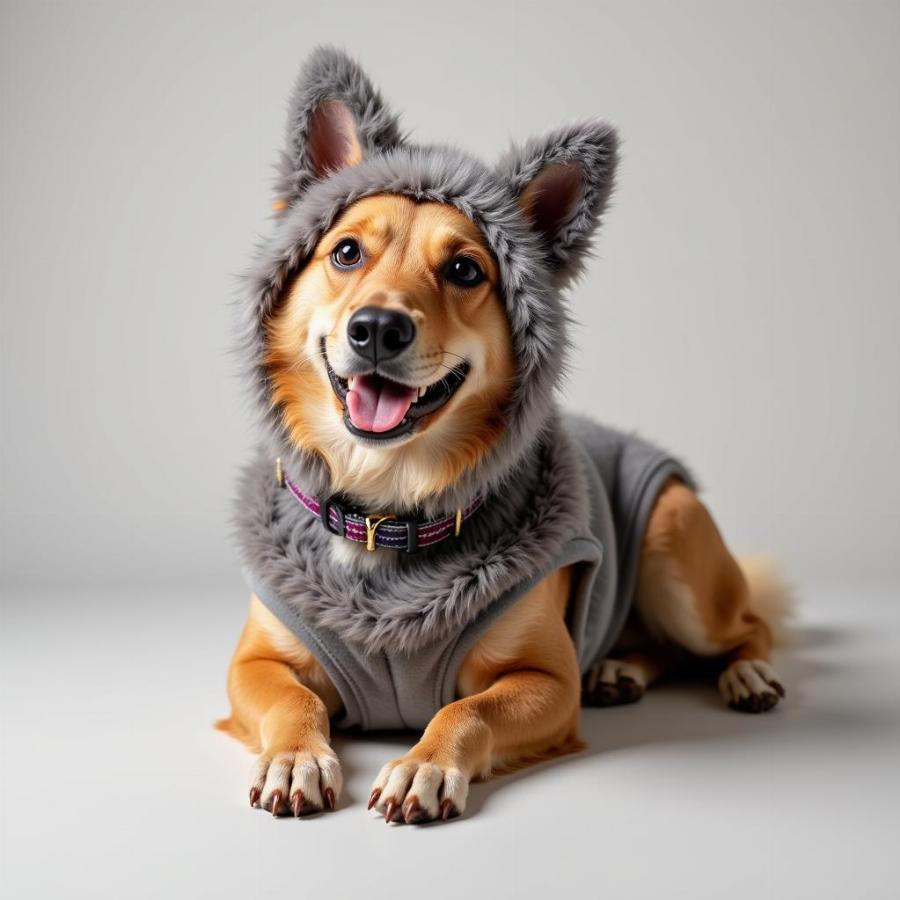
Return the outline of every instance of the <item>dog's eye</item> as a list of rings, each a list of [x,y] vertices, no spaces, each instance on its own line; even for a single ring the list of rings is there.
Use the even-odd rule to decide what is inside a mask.
[[[341,241],[334,249],[331,256],[333,264],[337,267],[343,269],[351,269],[356,267],[362,262],[362,254],[360,246],[356,240],[347,238]]]
[[[465,287],[473,287],[481,283],[485,279],[485,274],[477,263],[469,257],[463,256],[457,256],[448,263],[444,270],[444,278],[453,283]]]

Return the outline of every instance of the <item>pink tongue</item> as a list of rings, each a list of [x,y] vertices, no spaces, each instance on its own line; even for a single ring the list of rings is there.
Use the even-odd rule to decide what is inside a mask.
[[[361,430],[379,433],[388,431],[400,424],[417,396],[417,389],[407,387],[370,375],[355,378],[353,389],[347,393],[347,408],[353,425]]]

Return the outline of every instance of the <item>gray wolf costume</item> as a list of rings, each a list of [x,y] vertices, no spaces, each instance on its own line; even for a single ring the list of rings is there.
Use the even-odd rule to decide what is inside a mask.
[[[640,439],[558,411],[553,395],[565,361],[567,313],[560,293],[580,271],[611,190],[618,151],[614,129],[604,121],[589,121],[558,129],[509,153],[493,168],[451,147],[414,144],[402,136],[397,120],[356,63],[335,49],[319,48],[304,67],[293,95],[277,189],[286,202],[248,277],[241,312],[240,347],[258,411],[262,442],[256,461],[245,471],[238,496],[237,531],[248,581],[260,600],[309,648],[333,680],[345,705],[339,725],[366,728],[423,728],[439,709],[454,699],[457,673],[467,653],[487,627],[549,573],[563,565],[575,565],[577,576],[566,616],[583,674],[606,655],[620,634],[632,601],[643,534],[659,489],[673,475],[691,484],[690,475],[677,460]],[[291,281],[343,210],[359,199],[384,192],[453,205],[477,225],[497,259],[517,364],[516,384],[507,409],[505,435],[474,469],[422,507],[393,510],[408,534],[428,534],[429,522],[462,509],[468,513],[457,536],[418,548],[416,540],[396,539],[389,563],[364,569],[336,563],[328,549],[358,513],[350,498],[333,497],[323,461],[293,445],[273,404],[264,357],[265,324]],[[536,233],[518,203],[524,187],[549,163],[579,163],[586,182],[575,212],[548,234]],[[352,111],[365,157],[360,164],[317,177],[307,141],[313,110],[327,100],[339,100]],[[274,459],[280,458],[286,480],[274,477]]]

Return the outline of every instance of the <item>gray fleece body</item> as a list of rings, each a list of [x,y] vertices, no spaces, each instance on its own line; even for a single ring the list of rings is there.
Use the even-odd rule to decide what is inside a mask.
[[[535,456],[519,468],[502,493],[489,498],[456,540],[374,569],[351,583],[331,561],[327,543],[333,539],[287,490],[277,487],[268,457],[246,471],[242,492],[241,519],[247,578],[258,598],[311,650],[333,681],[345,706],[339,725],[373,729],[423,728],[438,710],[455,698],[458,673],[467,653],[490,626],[548,574],[563,566],[575,566],[574,588],[566,617],[582,673],[606,656],[619,634],[631,606],[644,531],[660,486],[672,476],[691,482],[682,464],[654,445],[579,417],[566,417],[546,432]]]
[[[583,671],[608,651],[622,626],[633,595],[640,540],[658,489],[668,475],[689,476],[676,461],[644,442],[576,418],[561,419],[554,395],[566,359],[568,315],[561,292],[581,270],[612,187],[617,155],[616,131],[604,120],[591,120],[562,127],[510,151],[493,167],[450,147],[412,144],[400,133],[398,122],[358,65],[341,52],[323,47],[306,64],[293,95],[277,190],[284,207],[258,251],[241,307],[240,348],[258,416],[262,450],[242,479],[237,516],[238,536],[249,581],[264,603],[310,648],[333,679],[345,703],[343,724],[374,728],[424,726],[436,710],[453,699],[459,666],[478,636],[546,574],[563,565],[577,566],[576,588],[569,609],[569,626]],[[397,517],[437,518],[482,497],[483,505],[467,522],[460,537],[378,566],[339,565],[328,550],[332,535],[273,480],[273,459],[281,457],[287,474],[308,493],[327,498],[333,491],[323,460],[292,442],[273,394],[265,359],[266,325],[323,235],[357,199],[385,193],[452,205],[477,225],[495,259],[517,367],[500,441],[454,483],[413,509],[397,503]],[[339,154],[355,142],[363,159],[342,166]],[[354,133],[334,135],[349,119]]]

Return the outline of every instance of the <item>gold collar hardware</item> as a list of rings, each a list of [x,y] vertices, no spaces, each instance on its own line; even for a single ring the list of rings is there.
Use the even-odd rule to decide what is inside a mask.
[[[459,537],[463,521],[463,511],[461,508],[457,508],[455,515],[454,537]]]
[[[366,540],[366,549],[371,552],[376,550],[376,533],[379,526],[384,522],[390,520],[396,520],[396,515],[390,515],[372,516],[365,516]]]
[[[282,461],[280,457],[277,457],[275,464],[275,479],[278,486],[283,488],[285,485],[285,479]]]

